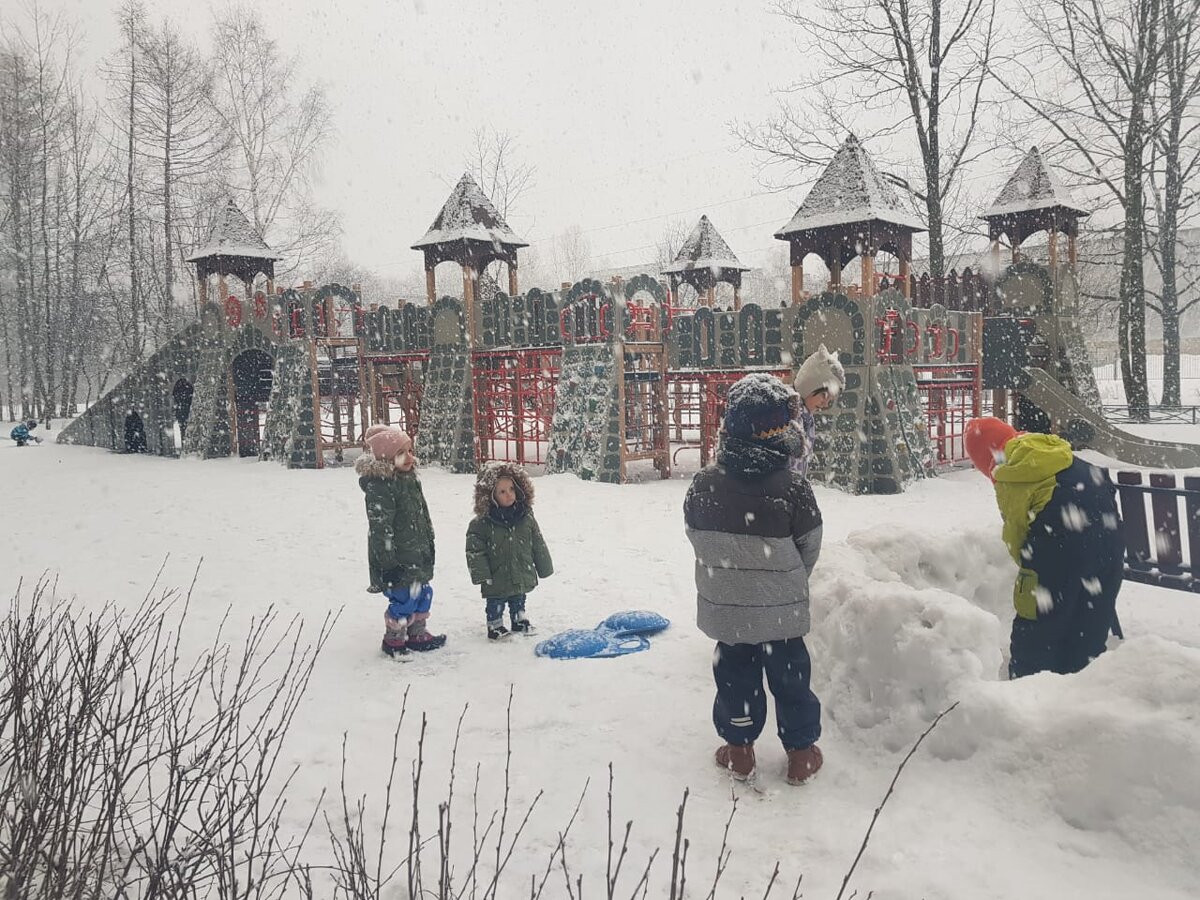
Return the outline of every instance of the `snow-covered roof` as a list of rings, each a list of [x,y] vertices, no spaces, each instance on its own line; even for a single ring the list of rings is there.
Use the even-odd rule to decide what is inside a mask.
[[[1003,188],[993,204],[980,218],[986,219],[994,217],[1059,207],[1083,216],[1091,215],[1089,211],[1078,205],[1067,188],[1058,181],[1043,159],[1038,148],[1034,145],[1029,151]]]
[[[903,207],[894,187],[883,179],[870,157],[854,135],[850,135],[836,153],[788,224],[774,234],[776,238],[785,238],[790,234],[814,229],[872,221],[881,221],[917,231],[925,230],[920,218]]]
[[[427,232],[411,249],[420,249],[429,246],[463,240],[481,241],[516,248],[528,246],[507,225],[490,200],[468,173],[464,173]]]
[[[217,256],[233,256],[272,260],[279,260],[285,258],[274,252],[257,233],[246,217],[230,198],[217,218],[207,241],[202,247],[186,259],[187,262],[195,262],[208,257]]]
[[[662,274],[685,272],[698,269],[749,271],[749,267],[742,265],[733,252],[706,215],[702,215],[699,221],[683,245],[673,261],[662,270]]]

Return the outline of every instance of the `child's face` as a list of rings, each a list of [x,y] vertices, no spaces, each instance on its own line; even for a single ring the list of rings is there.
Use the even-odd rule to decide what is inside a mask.
[[[507,477],[501,477],[497,481],[494,493],[497,504],[501,507],[507,508],[512,506],[516,501],[517,497],[515,485],[512,479]]]
[[[833,397],[827,389],[821,388],[808,396],[805,400],[806,405],[810,412],[821,410],[825,410],[831,407],[833,402]]]
[[[397,454],[394,461],[394,465],[396,469],[402,472],[408,472],[413,470],[416,460],[410,449]]]

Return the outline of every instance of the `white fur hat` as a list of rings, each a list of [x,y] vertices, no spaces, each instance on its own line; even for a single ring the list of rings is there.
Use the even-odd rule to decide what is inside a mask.
[[[830,353],[822,342],[817,350],[804,361],[794,379],[794,388],[802,399],[823,388],[828,390],[831,397],[836,398],[845,386],[845,375],[843,367],[836,354]]]

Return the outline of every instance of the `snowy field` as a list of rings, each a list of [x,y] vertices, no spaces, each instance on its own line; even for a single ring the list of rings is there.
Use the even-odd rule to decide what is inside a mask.
[[[290,738],[288,760],[301,765],[290,810],[299,828],[323,788],[337,789],[343,733],[348,733],[351,792],[368,794],[368,821],[377,821],[400,698],[411,687],[400,771],[406,779],[421,711],[427,714],[427,830],[435,829],[457,719],[467,706],[459,752],[464,781],[481,765],[480,805],[496,804],[503,789],[505,705],[513,686],[513,808],[521,810],[545,788],[500,896],[527,896],[589,778],[592,782],[572,834],[571,861],[591,897],[603,893],[607,767],[614,766],[616,828],[633,818],[630,865],[639,870],[657,846],[649,896],[667,896],[677,805],[688,787],[689,897],[707,894],[732,796],[738,800],[719,897],[761,896],[778,860],[777,896],[788,896],[801,873],[803,897],[833,899],[903,755],[938,712],[959,701],[906,767],[845,896],[958,900],[1061,898],[1195,898],[1200,877],[1200,598],[1127,583],[1119,603],[1127,640],[1078,676],[1041,675],[1013,683],[1003,681],[1012,568],[999,539],[999,519],[986,480],[971,472],[953,473],[894,497],[853,497],[818,488],[827,531],[813,586],[813,684],[824,705],[824,769],[811,785],[795,789],[783,781],[784,754],[769,729],[760,742],[758,789],[734,784],[712,764],[710,642],[695,629],[691,551],[683,533],[681,507],[688,477],[617,488],[560,476],[539,478],[537,512],[558,572],[530,596],[529,614],[542,633],[592,625],[619,608],[649,608],[674,620],[647,652],[617,659],[566,662],[537,659],[530,640],[488,644],[477,590],[470,585],[462,553],[473,478],[427,469],[422,476],[439,540],[432,625],[450,635],[447,649],[399,665],[378,655],[383,605],[367,593],[363,502],[351,468],[290,472],[271,464],[134,457],[50,444],[19,450],[10,443],[0,450],[0,480],[9,536],[0,547],[5,591],[47,573],[81,610],[109,601],[136,604],[165,561],[161,583],[186,589],[201,558],[183,650],[200,652],[228,611],[236,629],[274,604],[316,626],[328,612],[342,609]],[[561,877],[545,896],[565,896]]]

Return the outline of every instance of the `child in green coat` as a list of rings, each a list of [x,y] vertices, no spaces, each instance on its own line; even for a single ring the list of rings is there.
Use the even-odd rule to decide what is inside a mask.
[[[409,651],[434,650],[444,645],[446,637],[429,632],[427,626],[433,595],[431,582],[434,566],[434,533],[428,509],[416,471],[417,458],[413,455],[411,438],[400,428],[374,424],[366,431],[365,442],[368,452],[358,459],[355,467],[364,496],[369,527],[368,556],[371,592],[382,592],[389,602],[385,615],[385,632],[381,652],[393,658],[405,658]]]
[[[466,556],[472,582],[480,585],[485,603],[488,639],[493,640],[507,638],[511,632],[504,627],[503,616],[505,606],[509,608],[512,633],[531,634],[533,629],[525,613],[526,596],[540,580],[552,574],[553,568],[548,549],[532,512],[534,489],[530,478],[521,466],[494,462],[480,472],[475,485],[475,517],[469,525],[466,538]]]

